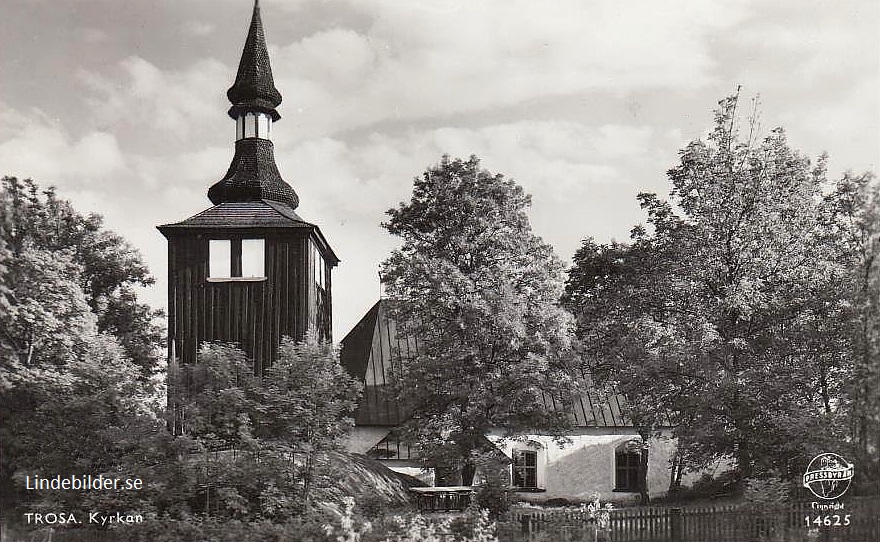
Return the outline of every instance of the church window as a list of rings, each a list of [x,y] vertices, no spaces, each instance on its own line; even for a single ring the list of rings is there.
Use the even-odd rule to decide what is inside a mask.
[[[249,112],[236,118],[236,139],[239,140],[246,138],[253,138],[270,139],[272,120],[266,113],[257,113]]]
[[[628,492],[634,492],[639,491],[639,466],[642,458],[642,454],[648,452],[639,449],[631,443],[625,443],[618,447],[615,452],[615,491]]]
[[[513,450],[513,456],[512,479],[512,486],[522,489],[537,489],[537,451],[531,450]]]
[[[241,266],[242,268],[241,277],[265,277],[265,243],[264,239],[241,239]]]
[[[325,262],[322,252],[315,243],[310,243],[311,251],[311,258],[313,265],[312,271],[315,287],[315,299],[316,303],[315,322],[319,338],[323,340],[329,340],[331,327],[330,320],[329,279],[328,275],[329,271]]]
[[[209,280],[265,279],[265,239],[247,239],[235,238],[233,239],[209,239],[209,272],[208,276]]]
[[[259,114],[257,117],[257,137],[264,139],[270,139],[271,120],[267,115],[263,114]]]
[[[213,239],[209,241],[209,277],[214,278],[226,278],[232,276],[231,265],[231,240],[217,240]]]
[[[257,130],[256,114],[248,112],[244,116],[244,138],[252,138],[257,137]]]
[[[326,289],[326,284],[325,267],[324,260],[319,249],[318,249],[316,245],[312,244],[313,259],[314,265],[314,278],[316,285],[321,289]]]

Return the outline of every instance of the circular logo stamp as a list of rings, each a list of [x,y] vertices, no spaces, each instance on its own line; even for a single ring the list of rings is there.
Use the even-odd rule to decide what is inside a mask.
[[[803,478],[803,485],[811,491],[817,498],[829,500],[840,498],[848,489],[854,474],[854,465],[835,453],[823,453],[816,456],[809,464]]]

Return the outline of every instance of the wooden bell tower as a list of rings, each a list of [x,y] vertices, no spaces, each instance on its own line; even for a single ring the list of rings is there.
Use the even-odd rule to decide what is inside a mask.
[[[234,156],[224,177],[208,189],[208,197],[214,206],[180,222],[157,227],[168,240],[169,289],[168,293],[169,359],[185,363],[194,362],[201,342],[212,341],[238,343],[253,360],[257,374],[274,361],[282,335],[300,340],[309,328],[314,328],[322,340],[331,340],[331,269],[340,262],[317,227],[296,215],[299,199],[293,188],[282,179],[275,163],[271,127],[281,117],[276,110],[282,98],[274,84],[257,0],[234,83],[227,93],[231,106],[227,114],[235,121],[236,138]]]

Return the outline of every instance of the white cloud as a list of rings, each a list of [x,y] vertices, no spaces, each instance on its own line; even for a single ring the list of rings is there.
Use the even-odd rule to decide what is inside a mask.
[[[224,87],[219,82],[229,78],[231,69],[217,60],[205,59],[197,61],[182,71],[163,70],[147,60],[136,56],[129,56],[122,60],[109,75],[80,71],[78,77],[93,91],[87,100],[93,112],[90,121],[95,125],[112,126],[119,132],[133,132],[143,141],[152,141],[156,144],[177,147],[181,141],[188,141],[195,134],[203,135],[212,131],[207,128],[225,111],[223,91]]]
[[[640,190],[666,192],[665,172],[676,160],[676,150],[708,126],[715,101],[743,83],[745,96],[761,92],[767,126],[785,125],[793,145],[811,156],[826,148],[841,166],[876,167],[879,150],[877,0],[843,2],[831,9],[821,3],[745,1],[630,1],[441,0],[402,2],[395,0],[262,0],[276,84],[285,97],[274,132],[280,171],[302,197],[301,216],[320,225],[343,261],[333,286],[338,339],[378,296],[377,265],[395,243],[379,226],[385,210],[410,197],[412,179],[444,154],[481,156],[484,167],[516,179],[533,197],[532,226],[567,259],[584,236],[621,238],[641,217],[634,196]],[[154,225],[180,220],[209,206],[205,191],[225,172],[234,151],[224,92],[233,80],[250,6],[223,4],[233,16],[194,2],[183,17],[155,16],[156,28],[146,33],[130,26],[144,22],[124,19],[93,32],[94,19],[68,22],[80,39],[107,40],[113,48],[68,51],[64,57],[27,47],[9,57],[32,55],[34,85],[11,87],[17,110],[0,107],[0,166],[73,194],[74,203],[103,207],[109,223],[145,251],[158,276],[166,269],[164,242]],[[21,106],[32,102],[19,94],[32,89],[50,115]],[[139,41],[149,35],[174,37],[166,43]],[[57,58],[49,70],[38,71],[44,58]],[[66,58],[87,59],[81,64],[63,64]],[[65,78],[77,70],[79,86]],[[154,298],[163,303],[163,284]]]
[[[84,28],[81,33],[83,41],[90,44],[99,44],[106,43],[111,37],[104,31],[99,28],[89,28]]]
[[[863,127],[868,119],[880,119],[880,84],[876,78],[840,90],[840,99],[833,102],[815,102],[810,113],[806,115],[794,108],[784,108],[780,113],[782,124],[788,128],[788,134],[793,146],[801,150],[808,156],[815,157],[826,150],[830,153],[830,172],[832,176],[840,175],[844,170],[851,169],[858,173],[867,170],[877,171],[880,164],[880,131],[865,131]]]
[[[86,185],[101,182],[111,175],[119,172],[125,167],[126,161],[114,135],[108,132],[96,131],[89,132],[78,138],[73,137],[59,124],[38,110],[22,112],[0,105],[0,123],[3,127],[0,138],[0,161],[4,174],[33,178],[43,184],[71,183],[75,185]]]
[[[710,55],[705,37],[735,24],[745,16],[738,3],[718,3],[709,8],[682,1],[658,3],[581,2],[571,0],[551,7],[526,0],[493,5],[456,2],[432,3],[362,2],[357,5],[372,16],[372,25],[366,32],[335,28],[317,33],[274,52],[273,62],[280,89],[288,95],[287,104],[303,110],[298,122],[318,134],[377,122],[418,119],[516,105],[536,97],[561,96],[597,90],[621,93],[639,89],[692,89],[714,81],[714,62]]]
[[[215,25],[201,21],[191,21],[183,25],[183,30],[186,34],[197,37],[202,37],[207,36],[215,32],[216,28]]]
[[[516,180],[533,198],[531,217],[535,231],[554,246],[562,259],[570,258],[584,236],[593,235],[601,239],[625,238],[631,226],[642,220],[635,196],[639,190],[656,189],[643,175],[633,179],[634,172],[655,172],[662,190],[664,171],[674,140],[645,126],[630,127],[612,124],[593,127],[569,121],[523,121],[477,128],[445,127],[419,130],[414,128],[397,135],[377,132],[354,139],[318,138],[297,142],[281,139],[277,154],[281,174],[301,196],[300,216],[319,225],[343,261],[333,282],[338,332],[345,333],[355,321],[378,297],[377,273],[380,263],[397,243],[379,226],[386,210],[411,197],[412,181],[446,152],[454,157],[481,156],[483,167]],[[621,157],[629,157],[630,168],[620,167]]]

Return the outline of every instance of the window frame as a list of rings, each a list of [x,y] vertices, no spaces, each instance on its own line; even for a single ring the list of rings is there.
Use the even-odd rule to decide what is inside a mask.
[[[524,491],[536,491],[540,489],[538,483],[538,451],[530,449],[514,449],[512,452],[511,477],[511,487]],[[534,480],[533,485],[529,485],[530,477]],[[528,458],[531,458],[533,464],[529,464]],[[517,484],[520,480],[524,484]]]
[[[639,491],[640,482],[639,477],[640,464],[642,460],[642,455],[647,453],[647,450],[638,451],[630,450],[625,444],[615,449],[614,468],[615,478],[614,491],[634,493]]]
[[[207,278],[207,282],[246,282],[263,281],[267,280],[265,256],[266,254],[266,240],[262,237],[254,237],[240,236],[236,237],[208,238]],[[263,276],[243,276],[243,266],[242,243],[245,240],[262,241],[262,248],[263,264],[262,266]],[[224,241],[229,242],[229,268],[231,276],[211,276],[212,242],[221,242]]]

